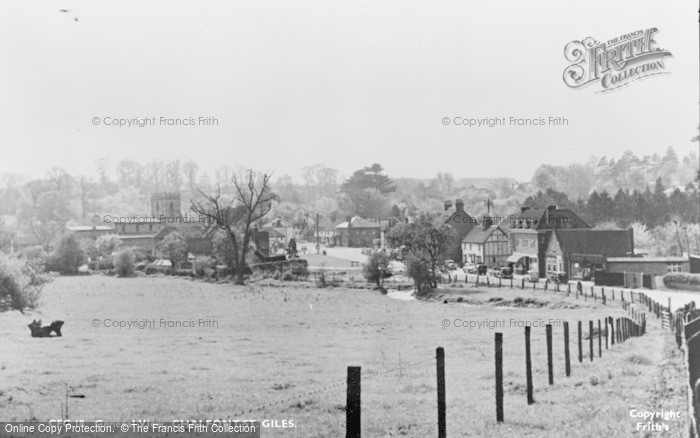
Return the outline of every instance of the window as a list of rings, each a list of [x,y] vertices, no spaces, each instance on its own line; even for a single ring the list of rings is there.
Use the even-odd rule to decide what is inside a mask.
[[[667,267],[667,272],[670,273],[682,272],[682,269],[681,264],[677,263],[672,263],[674,264],[668,264]]]

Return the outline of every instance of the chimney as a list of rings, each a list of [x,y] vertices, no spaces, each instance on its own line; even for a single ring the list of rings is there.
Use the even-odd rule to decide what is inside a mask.
[[[346,219],[346,220],[348,224],[348,228],[352,227],[351,226],[352,218],[351,216],[347,216]]]
[[[521,206],[521,214],[523,214],[527,211],[530,210],[530,207],[523,206],[522,208]]]
[[[452,201],[448,201],[450,200],[444,202],[444,209],[445,211],[449,210],[452,206]]]
[[[634,255],[634,243],[633,228],[631,227],[630,226],[627,230],[628,235],[629,239],[630,250],[631,254],[629,255]]]
[[[552,212],[557,210],[557,206],[555,205],[547,205],[546,208],[545,215],[545,219],[547,226],[550,226],[556,229],[558,224],[555,222],[552,226],[551,221],[552,223],[552,218],[551,216]]]
[[[481,221],[482,229],[484,230],[488,230],[491,226],[493,223],[493,218],[487,215],[483,215],[485,216],[482,216]]]
[[[463,213],[464,211],[464,203],[462,199],[456,199],[455,202],[455,208],[457,212]]]

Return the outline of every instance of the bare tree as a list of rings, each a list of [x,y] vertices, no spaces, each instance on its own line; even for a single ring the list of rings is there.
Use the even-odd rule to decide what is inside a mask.
[[[214,193],[208,194],[200,190],[201,199],[191,201],[191,210],[206,219],[213,225],[225,232],[230,242],[233,253],[231,259],[234,266],[229,266],[235,271],[236,279],[236,284],[243,284],[246,265],[246,258],[253,231],[252,227],[255,222],[263,218],[271,209],[271,202],[277,197],[272,191],[270,185],[270,176],[266,174],[262,175],[256,173],[252,170],[247,170],[231,177],[234,189],[232,194],[228,195],[223,192],[221,183],[217,184]]]

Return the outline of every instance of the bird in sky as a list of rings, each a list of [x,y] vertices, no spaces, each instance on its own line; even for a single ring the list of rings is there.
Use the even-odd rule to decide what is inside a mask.
[[[60,9],[59,12],[63,13],[67,13],[72,11],[73,10],[65,9]]]

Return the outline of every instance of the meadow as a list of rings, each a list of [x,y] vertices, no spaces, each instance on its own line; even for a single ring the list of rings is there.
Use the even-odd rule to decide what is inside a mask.
[[[345,381],[348,366],[362,366],[362,420],[364,437],[395,436],[424,437],[437,435],[435,347],[446,349],[447,436],[530,437],[593,436],[641,436],[630,410],[677,409],[684,418],[665,422],[671,427],[663,436],[685,436],[686,406],[681,356],[668,333],[649,315],[648,334],[608,348],[599,359],[596,339],[594,361],[590,361],[586,342],[583,363],[578,362],[576,323],[584,320],[584,339],[588,332],[588,321],[628,315],[618,304],[578,300],[563,293],[502,288],[449,288],[423,300],[398,300],[369,289],[315,288],[312,283],[279,283],[273,286],[214,284],[171,277],[118,278],[96,275],[59,278],[45,288],[42,305],[35,313],[0,312],[0,410],[4,421],[38,419],[129,420],[242,419],[275,420],[271,425],[295,427],[268,427],[262,436],[336,437],[345,435]],[[495,422],[494,377],[494,334],[498,330],[504,337],[505,423]],[[525,402],[524,323],[533,323],[532,340],[535,404]],[[34,318],[65,320],[62,338],[31,338],[26,326]],[[554,386],[548,386],[544,323],[554,323]],[[572,376],[564,377],[563,320],[571,324]],[[481,327],[464,328],[469,321],[483,322]]]

